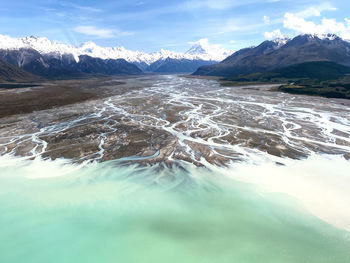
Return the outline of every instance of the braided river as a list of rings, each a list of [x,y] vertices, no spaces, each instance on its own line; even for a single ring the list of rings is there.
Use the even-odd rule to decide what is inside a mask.
[[[223,87],[216,80],[192,78],[174,75],[151,75],[124,79],[122,85],[119,79],[104,80],[101,84],[107,91],[103,97],[74,104],[18,115],[0,118],[0,262],[175,262],[221,262],[333,262],[350,262],[350,101],[294,95],[273,91],[273,85]]]

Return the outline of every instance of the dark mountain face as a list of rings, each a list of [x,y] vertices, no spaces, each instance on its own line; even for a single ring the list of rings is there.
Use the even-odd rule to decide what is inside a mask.
[[[242,49],[236,52],[221,62],[217,64],[210,66],[204,66],[199,68],[195,73],[197,75],[223,75],[228,76],[248,73],[249,70],[245,64],[240,67],[232,67],[232,65],[235,65],[245,60],[250,60],[256,57],[264,55],[274,51],[278,48],[278,43],[271,41],[265,41],[256,47]]]
[[[34,81],[39,79],[39,77],[33,75],[25,71],[6,62],[0,59],[0,81],[5,82],[10,82],[14,81],[19,82],[27,82]]]
[[[0,50],[0,58],[15,66],[17,66],[31,73],[48,78],[62,78],[80,76],[88,74],[118,75],[141,74],[142,72],[138,67],[122,59],[113,60],[113,59],[104,60],[99,58],[93,58],[85,55],[79,57],[79,62],[77,63],[72,55],[69,54],[61,56],[57,56],[57,54],[42,55],[33,49],[20,49],[18,50]]]
[[[125,59],[108,59],[104,61],[109,69],[105,71],[110,75],[125,74],[125,75],[132,74],[140,74],[144,72],[137,67],[137,66],[132,63],[127,62]]]
[[[149,65],[147,63],[143,62],[133,62],[132,64],[136,65],[138,68],[145,72],[149,72]]]
[[[48,78],[52,78],[60,76],[74,74],[71,70],[67,68],[68,64],[75,62],[73,56],[68,55],[57,58],[53,55],[42,56],[40,53],[32,49],[20,49],[18,50],[0,50],[0,58],[15,66],[19,67],[31,73],[36,75],[41,76]]]
[[[200,68],[193,74],[198,75],[233,76],[241,74],[247,74],[255,72],[264,72],[273,70],[277,68],[287,67],[291,65],[314,61],[329,61],[348,66],[350,66],[350,43],[345,41],[340,38],[333,35],[328,35],[326,39],[321,39],[313,35],[300,35],[289,41],[285,44],[281,46],[272,41],[266,41],[257,47],[241,50],[235,53],[220,63],[215,65],[203,67]]]
[[[143,62],[141,63],[130,63],[123,59],[109,59],[105,60],[98,58],[91,57],[87,55],[79,56],[79,62],[77,62],[71,54],[61,55],[63,56],[54,53],[45,55],[41,54],[35,50],[31,49],[20,49],[18,50],[0,50],[0,58],[15,66],[19,67],[33,74],[47,78],[62,78],[79,77],[88,74],[117,75],[124,75],[141,74],[143,71],[148,72],[167,73],[180,72],[195,72],[200,66],[212,65],[217,62],[211,61],[200,60],[174,59],[169,58],[165,59],[161,59],[149,65]]]
[[[180,59],[176,59],[168,58],[164,60],[159,60],[153,63],[148,67],[147,71],[161,73],[167,73],[176,72],[178,73],[193,72],[199,68],[200,67],[206,65],[212,65],[216,63],[217,62],[212,61],[196,60]]]
[[[104,60],[99,58],[95,58],[85,55],[81,55],[83,56],[79,56],[79,63],[73,63],[69,64],[69,69],[73,71],[90,74],[96,74],[117,75],[126,75],[141,74],[142,72],[135,64],[130,63],[123,59],[110,59]]]

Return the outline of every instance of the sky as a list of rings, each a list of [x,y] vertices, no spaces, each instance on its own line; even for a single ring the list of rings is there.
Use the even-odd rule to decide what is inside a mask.
[[[0,34],[8,35],[12,37],[20,37],[33,35],[46,37],[61,42],[78,46],[87,41],[92,41],[102,46],[123,46],[128,49],[149,52],[156,51],[162,48],[182,52],[186,51],[192,43],[204,38],[209,40],[213,44],[219,44],[223,48],[234,50],[249,46],[257,45],[266,39],[270,39],[286,36],[292,37],[298,34],[307,33],[334,33],[350,41],[350,5],[349,0],[320,1],[312,0],[170,0],[121,0],[117,1],[95,0],[1,0],[0,11]]]

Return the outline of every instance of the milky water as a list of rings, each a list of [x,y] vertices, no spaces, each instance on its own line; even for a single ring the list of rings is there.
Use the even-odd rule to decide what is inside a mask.
[[[157,76],[145,79],[145,88],[97,100],[2,120],[0,144],[0,262],[350,262],[350,161],[350,108],[345,101],[291,95],[268,91],[269,87],[257,87],[223,88],[216,81],[181,78],[176,76]]]

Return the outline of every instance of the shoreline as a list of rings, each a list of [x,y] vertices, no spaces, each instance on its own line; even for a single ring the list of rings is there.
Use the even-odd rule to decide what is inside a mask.
[[[46,84],[46,89],[50,88],[57,93],[65,87],[77,92],[90,92],[99,98],[93,100],[25,115],[0,119],[2,136],[0,143],[1,149],[0,165],[4,163],[15,171],[24,167],[5,158],[17,154],[31,160],[24,164],[32,176],[45,175],[52,167],[56,175],[86,163],[96,163],[96,167],[108,168],[107,173],[120,166],[129,171],[129,167],[139,167],[140,171],[152,171],[149,180],[156,179],[156,183],[165,184],[178,180],[174,171],[185,172],[182,168],[171,164],[188,164],[190,174],[185,175],[184,184],[187,179],[202,182],[201,171],[213,171],[212,175],[226,176],[236,182],[245,183],[257,190],[258,196],[268,199],[271,195],[289,196],[312,218],[330,226],[350,231],[350,215],[347,205],[350,201],[350,181],[345,173],[350,169],[349,155],[350,151],[349,108],[342,106],[339,100],[332,101],[321,98],[298,97],[269,91],[270,85],[233,88],[222,88],[217,81],[183,79],[177,76],[142,76],[142,77],[98,79],[79,81],[66,80]],[[26,93],[43,92],[44,87],[35,87],[5,92],[20,96]],[[170,177],[160,178],[163,173]],[[66,160],[73,160],[64,166]]]
[[[201,174],[212,174],[220,181],[221,177],[234,185],[238,182],[247,185],[256,194],[268,199],[273,198],[283,206],[296,208],[297,211],[311,215],[328,225],[350,234],[350,212],[347,208],[350,201],[350,194],[347,190],[350,186],[350,178],[342,171],[347,171],[350,167],[350,162],[339,156],[334,156],[323,154],[316,154],[304,160],[286,160],[285,167],[272,162],[256,164],[244,163],[231,164],[227,167],[222,167],[208,163],[204,166],[199,167],[182,159],[170,166],[165,163],[155,163],[145,166],[141,164],[124,162],[120,160],[114,160],[103,163],[96,163],[76,164],[68,159],[47,160],[39,159],[32,160],[21,157],[7,156],[0,156],[0,168],[5,169],[12,167],[22,167],[23,171],[32,171],[38,166],[46,168],[41,171],[35,170],[35,175],[25,175],[28,180],[48,180],[66,176],[77,172],[86,173],[87,171],[110,166],[114,169],[137,170],[143,171],[154,170],[170,176],[180,171],[186,172],[195,181],[204,179],[197,176]],[[335,172],[331,167],[336,163],[337,167],[343,167]],[[47,174],[46,170],[54,169],[53,173]]]

